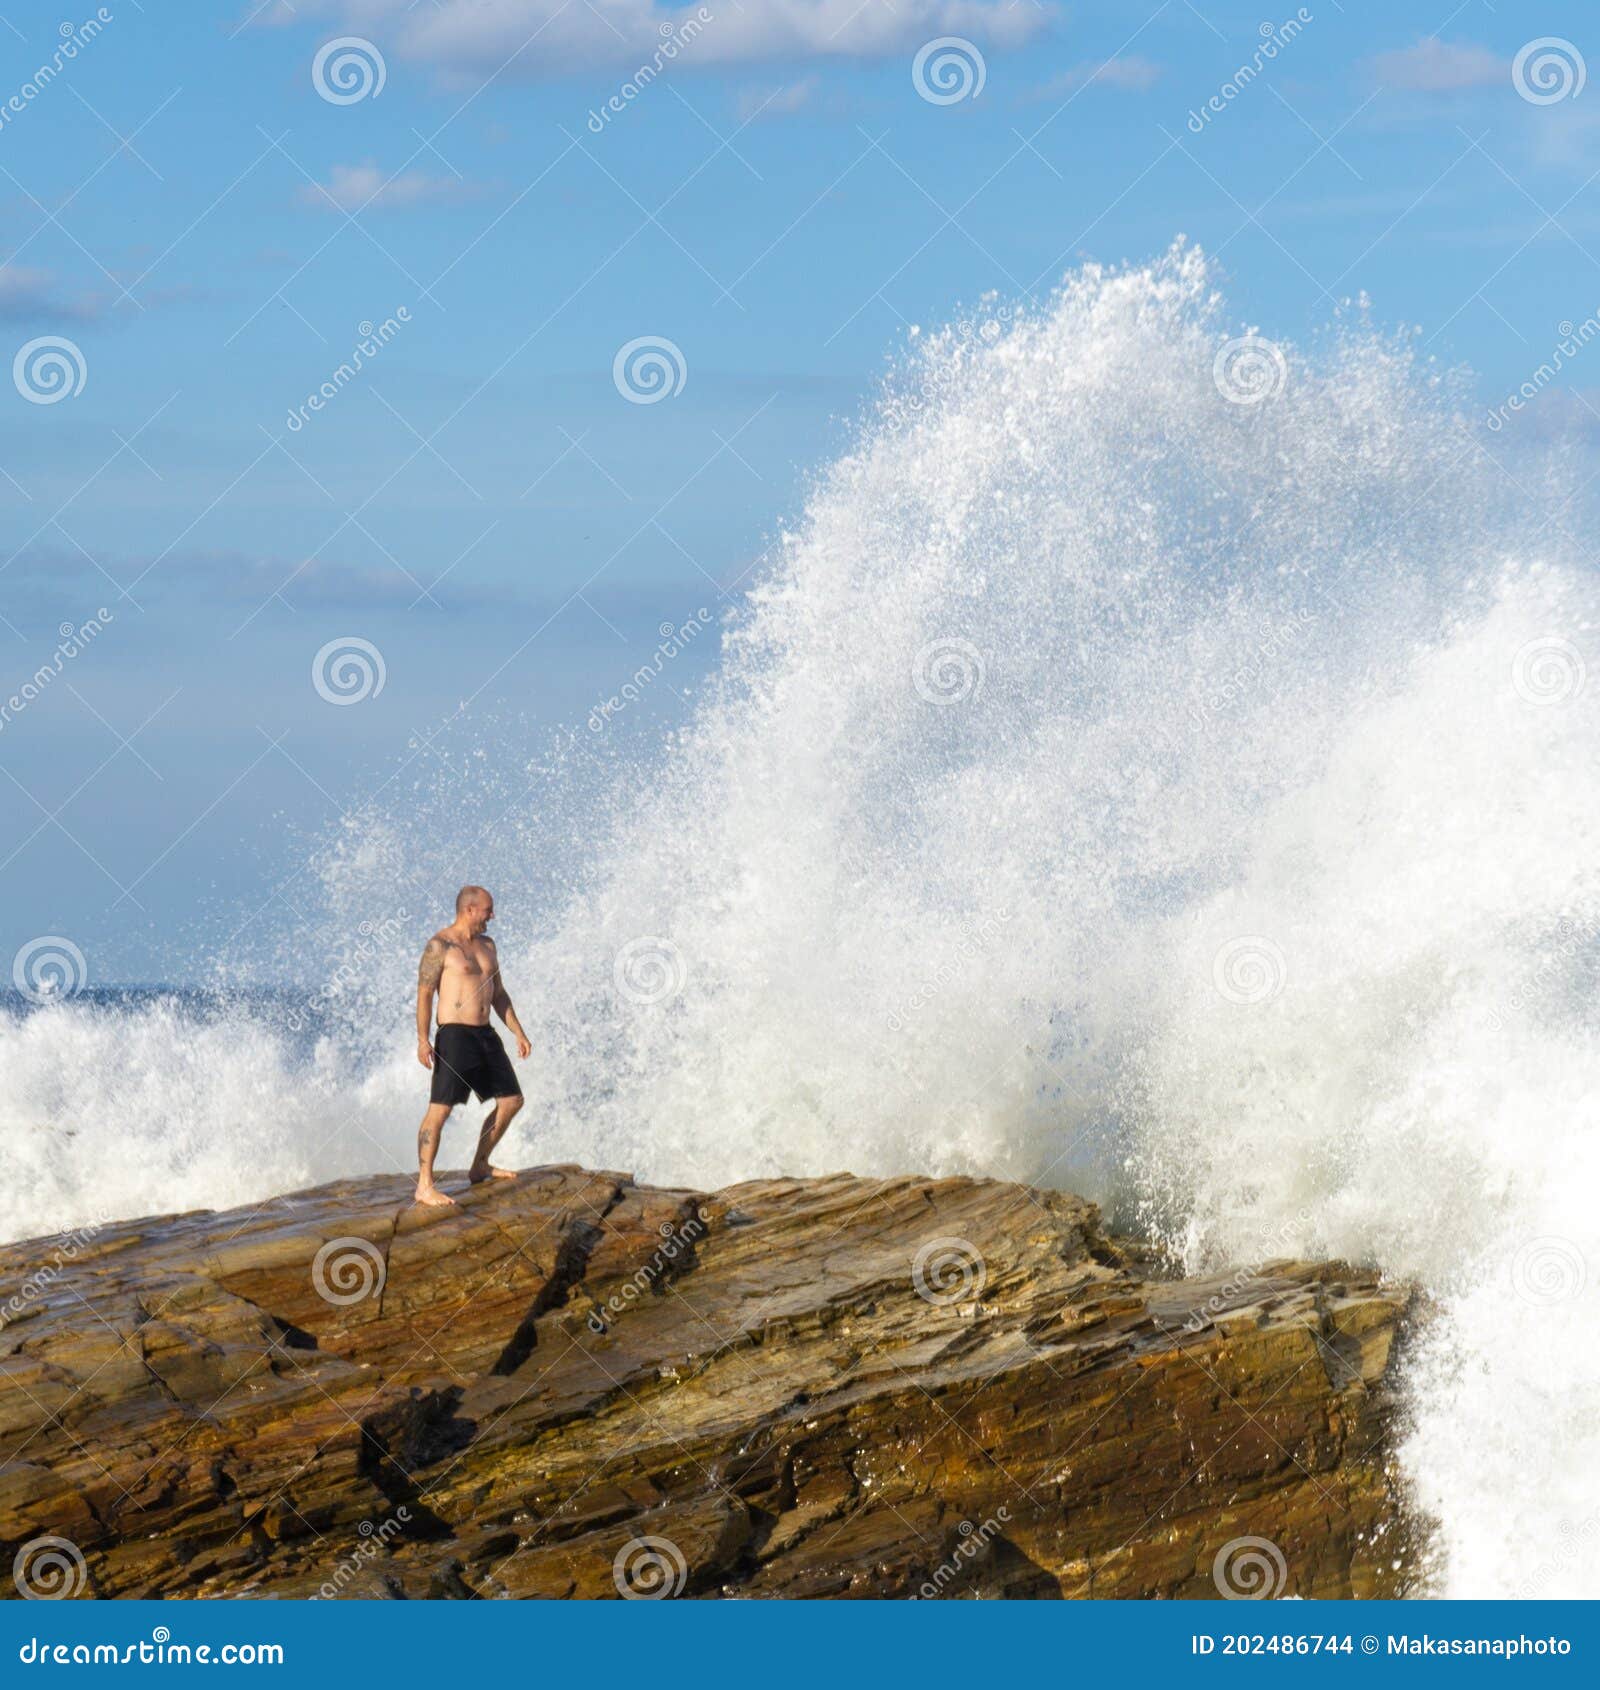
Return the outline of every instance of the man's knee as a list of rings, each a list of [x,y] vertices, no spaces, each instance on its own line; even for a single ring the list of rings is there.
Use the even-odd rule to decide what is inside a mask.
[[[503,1118],[508,1119],[512,1117],[522,1109],[525,1101],[522,1095],[517,1094],[497,1099],[497,1110]]]

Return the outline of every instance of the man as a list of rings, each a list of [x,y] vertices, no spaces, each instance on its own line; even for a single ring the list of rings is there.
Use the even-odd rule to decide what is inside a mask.
[[[515,1036],[519,1061],[530,1056],[531,1047],[500,976],[496,947],[485,931],[494,914],[493,896],[482,886],[467,885],[457,894],[455,920],[428,940],[419,968],[417,1003],[418,1061],[433,1072],[430,1103],[418,1132],[419,1176],[414,1201],[426,1206],[452,1206],[455,1200],[436,1186],[433,1169],[443,1127],[454,1106],[473,1093],[492,1106],[484,1121],[468,1178],[473,1185],[491,1178],[514,1179],[514,1172],[490,1165],[489,1156],[524,1103],[511,1062],[489,1019],[494,1010]],[[429,1039],[437,1000],[438,1031]]]

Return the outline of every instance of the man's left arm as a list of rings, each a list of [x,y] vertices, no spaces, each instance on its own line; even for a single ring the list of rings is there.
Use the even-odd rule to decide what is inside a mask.
[[[531,1053],[531,1044],[523,1029],[501,975],[497,958],[495,968],[492,1007],[516,1038],[518,1059],[527,1059]]]

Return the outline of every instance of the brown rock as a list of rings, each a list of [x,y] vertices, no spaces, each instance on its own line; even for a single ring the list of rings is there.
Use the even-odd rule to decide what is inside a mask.
[[[84,1555],[86,1595],[631,1596],[1215,1596],[1218,1552],[1238,1538],[1267,1539],[1278,1593],[1325,1597],[1403,1594],[1411,1558],[1386,1457],[1394,1362],[1408,1296],[1344,1265],[1277,1262],[1248,1279],[1160,1280],[1146,1251],[1103,1235],[1095,1208],[1075,1197],[995,1181],[832,1178],[752,1182],[709,1195],[638,1187],[628,1176],[561,1166],[470,1190],[457,1211],[412,1208],[402,1179],[343,1182],[243,1210],[113,1224],[47,1278],[50,1241],[0,1249],[0,1305],[22,1310],[0,1330],[0,1545],[8,1558],[37,1536],[67,1537]]]

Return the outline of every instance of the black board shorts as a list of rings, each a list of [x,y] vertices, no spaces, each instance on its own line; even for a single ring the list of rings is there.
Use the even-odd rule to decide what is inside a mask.
[[[520,1086],[503,1044],[491,1025],[449,1024],[438,1026],[433,1040],[434,1062],[430,1102],[437,1104],[460,1105],[474,1092],[482,1102],[520,1095]]]

